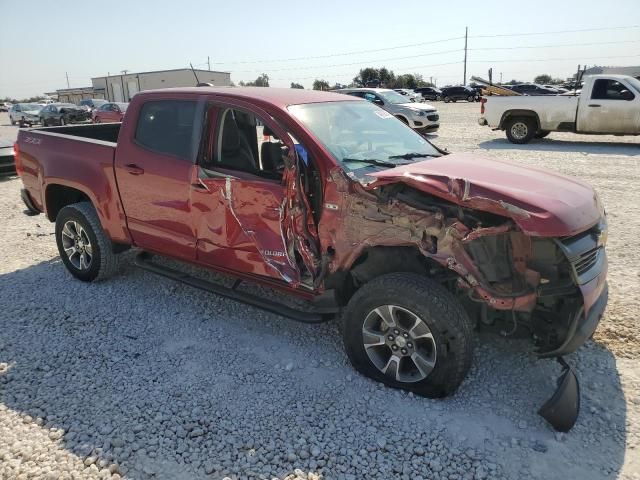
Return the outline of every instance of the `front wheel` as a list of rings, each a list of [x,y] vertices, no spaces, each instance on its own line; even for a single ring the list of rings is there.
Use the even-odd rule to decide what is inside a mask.
[[[60,121],[60,126],[65,126],[66,124],[66,122],[63,116],[62,118],[61,116]]]
[[[474,102],[475,98],[475,97],[471,95],[467,97],[467,101],[470,102]]]
[[[69,205],[61,209],[56,218],[55,233],[58,250],[63,263],[72,275],[80,280],[89,282],[103,280],[116,273],[118,269],[117,255],[113,253],[111,242],[103,230],[94,207],[88,202],[82,202]]]
[[[449,103],[451,100],[449,96],[445,96],[444,98],[444,102],[447,103]]]
[[[364,375],[392,387],[413,391],[417,394],[432,398],[444,397],[454,392],[463,381],[471,364],[473,347],[473,332],[470,320],[462,306],[454,296],[441,286],[421,275],[410,273],[394,273],[381,276],[362,286],[350,300],[343,317],[343,339],[347,355],[355,369]]]
[[[529,117],[514,117],[507,120],[505,127],[507,137],[510,142],[516,144],[526,144],[533,138],[537,130],[535,120]]]

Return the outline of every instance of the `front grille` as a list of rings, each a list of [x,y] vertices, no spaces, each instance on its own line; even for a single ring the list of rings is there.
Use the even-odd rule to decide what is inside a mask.
[[[439,119],[439,115],[435,114],[427,116],[427,117],[429,121],[438,121]]]
[[[578,276],[582,275],[595,265],[597,263],[599,251],[599,247],[588,251],[581,254],[579,259],[573,262],[573,265]]]

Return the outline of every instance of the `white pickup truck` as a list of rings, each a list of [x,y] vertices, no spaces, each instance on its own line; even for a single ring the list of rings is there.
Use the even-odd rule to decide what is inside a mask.
[[[640,135],[640,80],[626,75],[594,75],[585,77],[582,92],[578,95],[512,96],[490,96],[482,98],[480,124],[488,126],[496,130],[504,130],[509,141],[518,144],[528,143],[531,139],[544,137],[553,131],[587,134]]]

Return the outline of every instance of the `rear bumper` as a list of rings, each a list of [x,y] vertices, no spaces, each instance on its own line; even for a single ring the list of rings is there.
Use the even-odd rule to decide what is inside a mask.
[[[21,198],[23,202],[27,208],[27,212],[29,215],[33,215],[40,214],[40,210],[36,207],[31,199],[29,194],[27,190],[23,188],[22,190],[21,188]]]

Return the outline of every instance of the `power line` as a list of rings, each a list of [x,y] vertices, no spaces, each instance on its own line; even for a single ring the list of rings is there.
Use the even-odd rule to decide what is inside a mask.
[[[539,32],[518,33],[508,34],[502,34],[480,35],[474,35],[469,38],[486,38],[509,37],[525,36],[558,34],[569,33],[590,32],[597,31],[618,30],[622,30],[635,29],[640,28],[640,25],[632,25],[628,26],[607,27],[595,28],[580,29],[568,30],[551,31]]]
[[[289,58],[281,59],[257,60],[244,61],[226,62],[215,62],[224,65],[259,63],[273,63],[291,61],[310,60],[314,59],[327,58],[339,56],[345,56],[366,53],[371,53],[406,48],[429,45],[448,42],[455,40],[459,40],[465,38],[462,36],[443,39],[433,41],[402,45],[377,49],[373,49],[338,53],[324,55]]]
[[[234,73],[246,73],[257,72],[263,70],[267,70],[272,72],[296,70],[305,70],[317,68],[328,68],[344,66],[348,66],[377,63],[378,64],[382,62],[400,60],[430,56],[457,52],[461,52],[465,49],[456,49],[452,50],[449,50],[437,52],[432,52],[424,54],[413,55],[401,57],[396,57],[383,59],[365,60],[353,62],[336,64],[307,66],[301,67],[301,66],[281,68],[274,69],[261,67],[260,69],[234,71]]]
[[[583,60],[613,59],[614,58],[633,58],[640,57],[640,53],[635,55],[610,56],[586,57],[556,58],[530,59],[523,59],[491,60],[473,60],[472,63],[512,63],[535,62],[560,61]]]
[[[570,47],[579,46],[587,46],[610,45],[614,44],[635,43],[640,43],[640,40],[625,40],[621,41],[601,42],[585,43],[563,44],[552,44],[544,45],[526,46],[504,47],[491,47],[469,48],[469,50],[477,51],[486,50],[506,50],[525,49],[548,48]]]

